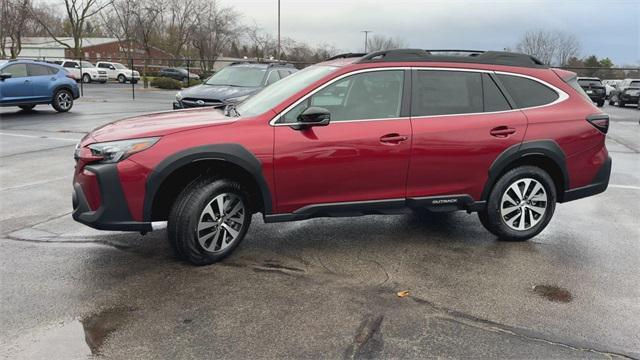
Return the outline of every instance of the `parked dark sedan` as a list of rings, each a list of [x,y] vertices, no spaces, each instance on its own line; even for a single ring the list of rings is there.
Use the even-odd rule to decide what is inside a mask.
[[[189,73],[186,69],[178,68],[164,68],[159,71],[158,74],[159,77],[166,77],[181,81],[186,82],[188,78],[192,80],[198,80],[201,78],[197,74]]]
[[[606,96],[606,89],[604,85],[600,79],[595,77],[578,77],[578,83],[583,89],[592,101],[597,104],[598,107],[602,107],[604,105]]]
[[[264,87],[273,83],[297,71],[292,65],[278,64],[244,63],[234,63],[227,66],[205,81],[203,84],[185,89],[176,94],[176,100],[173,104],[173,109],[178,109],[207,106],[222,107],[231,104],[239,103],[260,90]]]

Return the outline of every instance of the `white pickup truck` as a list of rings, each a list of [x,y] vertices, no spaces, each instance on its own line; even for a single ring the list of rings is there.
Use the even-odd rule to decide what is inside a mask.
[[[69,60],[65,59],[63,60],[54,61],[54,63],[58,64],[65,68],[71,75],[71,76],[78,81],[81,80],[85,83],[89,83],[93,81],[104,83],[108,80],[108,76],[106,71],[97,68],[91,63],[87,61],[83,61]]]
[[[106,62],[100,61],[96,65],[99,69],[107,71],[108,77],[109,79],[116,80],[121,83],[124,83],[128,81],[133,83],[137,83],[140,78],[140,75],[138,71],[132,70],[120,63],[114,62]]]

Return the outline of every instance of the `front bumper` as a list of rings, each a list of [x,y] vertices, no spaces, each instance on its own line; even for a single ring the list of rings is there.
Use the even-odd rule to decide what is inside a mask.
[[[582,187],[569,190],[564,192],[564,194],[560,202],[566,202],[575,200],[595,195],[603,192],[607,189],[609,182],[612,164],[612,160],[610,156],[608,156],[606,161],[602,165],[592,180],[591,184]]]
[[[638,103],[640,98],[640,95],[636,95],[620,94],[620,101],[621,99],[624,103],[629,104]]]
[[[73,212],[72,215],[73,219],[81,223],[96,229],[103,230],[133,231],[146,233],[153,230],[152,223],[134,221],[128,207],[120,181],[117,164],[94,164],[96,165],[86,165],[82,171],[87,171],[92,173],[96,176],[97,180],[100,202],[97,209],[92,210],[79,178],[83,174],[78,174],[73,185],[74,191],[72,197]]]

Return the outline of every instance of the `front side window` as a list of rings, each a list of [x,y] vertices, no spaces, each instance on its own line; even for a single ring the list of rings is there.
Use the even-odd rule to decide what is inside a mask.
[[[631,81],[629,85],[629,87],[638,88],[640,88],[640,81]]]
[[[346,77],[322,89],[289,111],[284,117],[283,123],[296,123],[298,115],[307,108],[313,106],[325,108],[331,113],[331,121],[341,121],[390,118],[398,118],[400,114],[404,76],[404,70],[387,70],[385,71],[374,71],[357,74]]]
[[[8,73],[12,75],[12,78],[16,78],[27,77],[27,69],[26,64],[14,64],[6,67],[1,71],[4,73]]]
[[[279,79],[280,81],[280,77],[277,71],[276,72],[275,70],[270,72],[266,82],[266,85],[269,85],[278,81]]]
[[[65,62],[63,66],[67,68],[74,68],[79,67],[78,63],[69,61],[70,62]]]
[[[476,113],[483,112],[483,86],[481,73],[475,72],[450,71],[434,70],[421,70],[417,71],[416,78],[413,84],[412,105],[412,116],[425,116]]]
[[[516,76],[501,74],[497,74],[497,76],[515,102],[518,108],[525,108],[539,106],[549,104],[557,100],[560,96],[555,91],[537,81],[527,78]]]

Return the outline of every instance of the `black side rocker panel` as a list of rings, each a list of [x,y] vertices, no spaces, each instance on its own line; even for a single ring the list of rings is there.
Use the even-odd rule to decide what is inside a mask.
[[[493,186],[504,169],[515,161],[528,156],[537,155],[541,155],[552,160],[558,167],[562,173],[563,183],[563,189],[568,189],[569,185],[569,179],[566,164],[566,157],[563,151],[555,141],[551,140],[542,140],[538,141],[534,141],[513,145],[501,153],[496,159],[491,166],[488,173],[488,179],[484,186],[481,199],[486,201]],[[562,194],[558,194],[560,199]]]
[[[254,178],[260,190],[264,203],[264,212],[269,215],[272,210],[272,200],[271,193],[265,180],[262,174],[262,166],[260,161],[250,152],[242,146],[238,144],[229,143],[225,144],[206,145],[192,148],[173,154],[162,161],[152,172],[147,182],[143,211],[143,219],[146,221],[151,221],[151,213],[154,199],[157,191],[163,182],[172,172],[181,167],[195,161],[204,160],[222,160],[239,166],[250,173]]]

